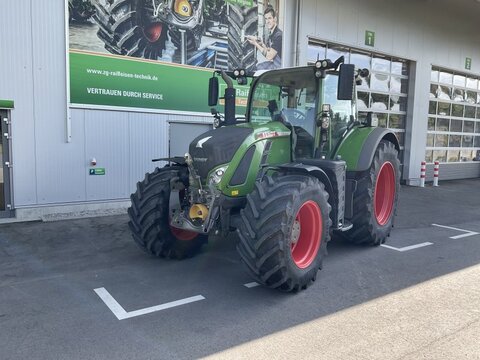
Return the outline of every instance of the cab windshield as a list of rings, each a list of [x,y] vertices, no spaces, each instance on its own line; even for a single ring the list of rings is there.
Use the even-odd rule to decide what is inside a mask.
[[[281,113],[291,125],[303,127],[307,131],[314,137],[314,126],[318,79],[314,75],[313,68],[304,68],[272,71],[263,75],[256,84],[251,98],[249,116],[249,121],[253,123],[263,123],[276,120]]]

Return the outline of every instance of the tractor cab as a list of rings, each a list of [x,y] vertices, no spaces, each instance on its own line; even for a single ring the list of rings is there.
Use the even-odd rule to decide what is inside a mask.
[[[321,62],[316,66],[276,70],[267,72],[258,77],[252,85],[251,95],[247,112],[247,121],[253,124],[260,124],[278,120],[291,130],[292,160],[303,158],[313,158],[332,159],[335,148],[346,131],[349,124],[353,124],[356,114],[355,102],[353,97],[354,87],[353,65],[341,65],[337,72],[338,63],[344,59],[340,59],[336,63],[326,62],[323,68]]]

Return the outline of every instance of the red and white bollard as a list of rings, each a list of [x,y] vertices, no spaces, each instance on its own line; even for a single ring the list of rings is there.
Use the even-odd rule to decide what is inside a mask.
[[[427,162],[423,161],[421,163],[421,168],[420,183],[420,187],[425,187],[426,169],[426,163]]]
[[[436,161],[434,163],[434,175],[433,186],[440,186],[438,185],[439,171],[439,163],[440,162]]]

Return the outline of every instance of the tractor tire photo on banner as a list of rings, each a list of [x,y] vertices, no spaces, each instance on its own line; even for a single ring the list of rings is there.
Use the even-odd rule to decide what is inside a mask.
[[[235,0],[68,0],[70,27],[70,49],[91,51],[166,62],[225,70],[244,69],[249,73],[262,68],[281,68],[282,31],[278,29],[279,9],[279,1]],[[271,58],[272,52],[265,51],[269,45],[275,52],[275,59]]]

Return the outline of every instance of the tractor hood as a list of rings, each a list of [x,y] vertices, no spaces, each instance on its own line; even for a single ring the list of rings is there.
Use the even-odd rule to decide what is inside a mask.
[[[220,165],[230,162],[241,145],[245,140],[254,130],[249,127],[229,126],[211,130],[202,134],[196,138],[190,143],[189,152],[193,160],[193,166],[202,180],[205,180],[210,170]]]

